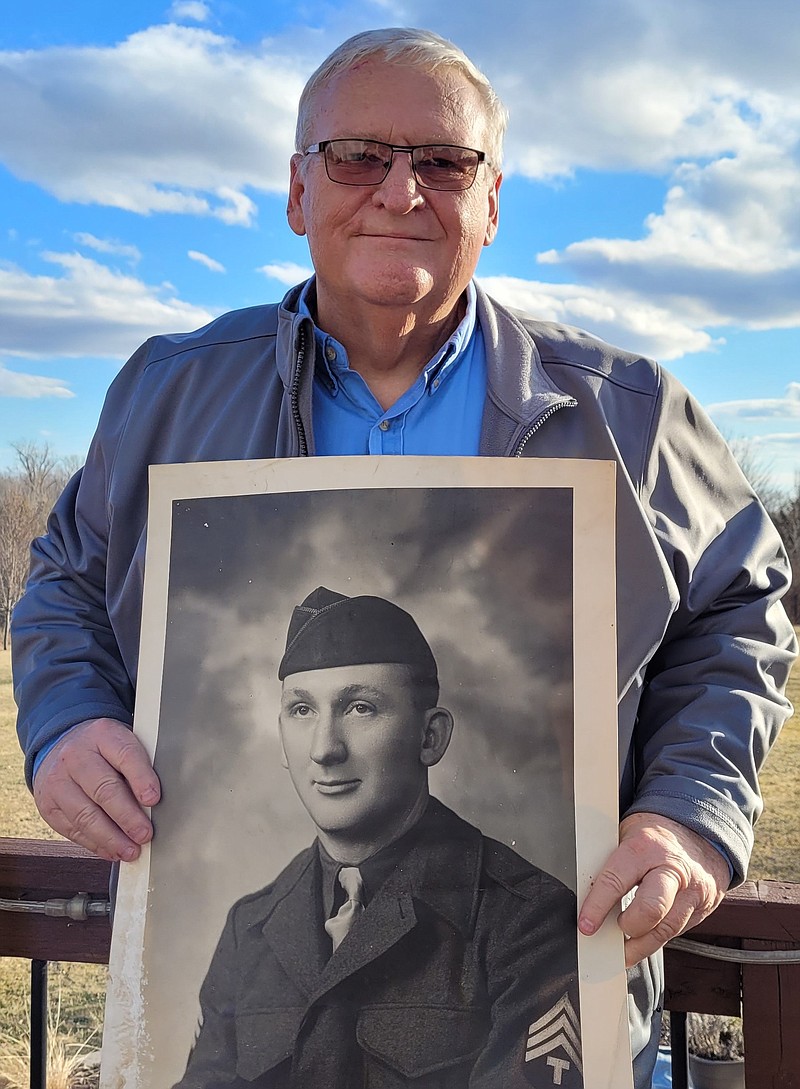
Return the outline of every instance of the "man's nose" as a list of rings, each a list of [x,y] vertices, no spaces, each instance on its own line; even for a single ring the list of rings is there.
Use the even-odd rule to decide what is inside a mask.
[[[392,212],[403,214],[425,203],[424,191],[420,187],[412,168],[411,153],[395,151],[389,171],[383,182],[378,185],[373,195],[373,202],[382,205]]]
[[[335,715],[331,713],[322,713],[319,718],[314,730],[311,741],[310,757],[313,762],[323,766],[341,763],[347,758],[347,749]]]

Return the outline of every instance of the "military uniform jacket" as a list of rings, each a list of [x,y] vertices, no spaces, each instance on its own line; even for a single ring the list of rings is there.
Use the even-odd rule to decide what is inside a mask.
[[[321,909],[321,868],[316,844],[299,854],[270,886],[237,902],[230,912],[201,991],[202,1024],[179,1089],[401,1089],[543,1089],[552,1085],[582,1089],[578,1012],[575,896],[562,884],[479,831],[433,799],[410,839],[409,850],[366,906],[366,910],[332,956]]]

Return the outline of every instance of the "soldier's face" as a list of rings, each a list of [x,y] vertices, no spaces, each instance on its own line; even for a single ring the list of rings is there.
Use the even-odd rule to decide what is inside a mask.
[[[365,851],[390,841],[427,790],[427,766],[431,763],[427,724],[429,715],[415,704],[413,676],[409,667],[390,663],[339,667],[295,673],[284,679],[279,724],[286,765],[298,794],[327,846],[329,840],[348,845],[361,845]]]

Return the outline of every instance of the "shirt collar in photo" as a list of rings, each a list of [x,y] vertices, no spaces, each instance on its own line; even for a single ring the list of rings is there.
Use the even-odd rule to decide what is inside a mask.
[[[369,902],[392,872],[409,849],[413,833],[418,830],[428,811],[426,807],[417,822],[404,832],[402,836],[377,852],[372,856],[358,865],[364,887],[365,904]],[[317,844],[322,873],[322,895],[324,916],[327,920],[333,916],[344,901],[345,895],[338,881],[339,872],[346,865],[333,858],[318,839]]]

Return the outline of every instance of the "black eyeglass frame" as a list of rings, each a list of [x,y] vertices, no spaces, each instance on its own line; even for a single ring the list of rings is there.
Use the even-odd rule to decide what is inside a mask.
[[[438,143],[428,143],[410,146],[392,145],[386,142],[353,137],[320,141],[308,146],[302,155],[322,153],[327,176],[333,183],[357,187],[362,187],[382,184],[391,171],[395,152],[409,153],[412,172],[417,183],[421,188],[443,192],[464,192],[470,189],[475,182],[480,164],[492,165],[485,152],[464,146]],[[349,143],[355,141],[390,149],[390,156],[383,175],[379,180],[367,182],[347,181],[332,176],[326,149],[330,146],[339,143]],[[419,177],[413,153],[426,148],[450,148],[460,151],[467,151],[477,156],[474,171],[468,185],[456,188],[444,188],[427,184]]]

